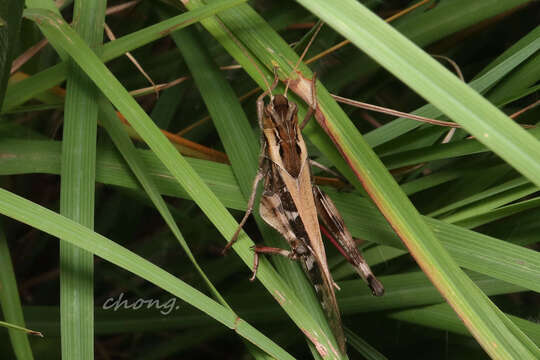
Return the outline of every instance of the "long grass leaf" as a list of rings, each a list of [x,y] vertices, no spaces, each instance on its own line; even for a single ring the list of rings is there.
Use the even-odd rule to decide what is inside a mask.
[[[144,166],[135,147],[130,139],[112,106],[104,99],[100,99],[99,103],[100,111],[100,117],[109,135],[137,178],[143,188],[169,227],[171,231],[182,247],[198,272],[215,298],[224,306],[228,306],[227,303],[208,278],[196,260],[191,251],[160,193],[155,183],[148,174],[148,170]]]
[[[0,262],[1,266],[0,275],[0,304],[4,318],[7,322],[16,326],[25,327],[25,321],[22,310],[20,298],[10,253],[2,224],[0,224]],[[33,353],[26,333],[10,328],[8,331],[15,355],[19,360],[28,359],[33,359]]]
[[[67,241],[139,276],[180,298],[246,338],[277,358],[292,359],[287,353],[242,319],[233,312],[164,270],[112,241],[71,220],[0,188],[0,213]]]
[[[98,107],[97,103],[99,91],[85,74],[74,62],[70,62],[67,80],[62,142],[62,157],[60,199],[60,213],[65,216],[91,229],[94,227],[95,173]],[[94,327],[93,323],[94,293],[94,260],[93,255],[68,242],[60,241],[60,297],[61,319],[61,340],[62,358],[94,359]],[[98,53],[103,39],[103,26],[105,15],[106,1],[101,0],[92,2],[76,1],[74,8],[74,17],[80,19],[74,23],[74,28],[86,42],[92,45]],[[52,33],[44,26],[45,35]]]

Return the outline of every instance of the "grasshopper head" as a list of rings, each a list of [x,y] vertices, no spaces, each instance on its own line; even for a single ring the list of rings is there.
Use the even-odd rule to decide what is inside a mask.
[[[271,101],[267,106],[266,110],[268,114],[272,119],[277,128],[283,126],[290,129],[290,131],[294,131],[293,129],[297,123],[297,105],[292,102],[289,102],[286,96],[280,94],[276,94]]]

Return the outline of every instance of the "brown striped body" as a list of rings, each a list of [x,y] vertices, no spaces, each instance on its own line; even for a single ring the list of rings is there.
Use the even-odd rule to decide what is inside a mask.
[[[306,145],[302,137],[297,115],[297,106],[282,95],[271,96],[270,104],[265,105],[263,99],[277,84],[277,76],[271,89],[260,96],[257,102],[258,119],[261,130],[261,146],[262,150],[259,160],[259,170],[253,184],[253,190],[248,203],[248,209],[228,247],[235,241],[242,226],[251,212],[258,182],[264,178],[264,187],[259,210],[261,217],[285,238],[291,249],[287,250],[261,246],[255,248],[254,275],[258,264],[258,253],[280,254],[301,262],[303,268],[313,284],[319,297],[341,351],[345,354],[345,338],[341,322],[341,318],[334,289],[336,286],[329,271],[325,250],[321,235],[319,221],[319,217],[330,233],[337,241],[336,245],[370,287],[374,295],[380,296],[385,292],[381,283],[376,279],[357,248],[339,213],[330,198],[317,187],[313,185]],[[311,116],[312,108],[303,123]]]

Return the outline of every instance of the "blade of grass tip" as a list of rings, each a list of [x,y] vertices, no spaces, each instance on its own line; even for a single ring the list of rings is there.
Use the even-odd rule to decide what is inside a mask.
[[[41,337],[44,335],[40,332],[32,330],[16,325],[7,322],[1,321],[0,322],[0,326],[2,326],[8,328],[8,330],[15,330],[19,332],[23,332],[29,335],[33,335]]]
[[[4,318],[7,322],[20,327],[26,327],[21,304],[13,266],[2,222],[0,222],[0,304]],[[15,356],[19,359],[33,359],[33,354],[27,336],[24,332],[10,328],[8,331]]]
[[[238,224],[215,195],[210,190],[193,169],[163,135],[147,115],[97,57],[68,25],[60,18],[49,12],[34,10],[29,10],[24,13],[26,17],[34,21],[40,21],[42,25],[54,30],[54,35],[49,41],[55,41],[67,51],[77,63],[95,83],[109,100],[114,104],[146,142],[171,173],[227,240],[231,238]],[[272,296],[276,297],[284,309],[299,326],[312,337],[326,357],[339,357],[335,348],[317,323],[305,309],[292,290],[275,271],[265,259],[261,259],[257,278],[268,288]],[[245,240],[238,242],[233,248],[250,268],[252,264],[252,252],[249,246],[253,244],[246,235]],[[241,322],[237,326],[243,326]]]
[[[74,62],[70,62],[67,79],[62,142],[60,205],[60,213],[92,229],[94,225],[95,166],[96,158],[97,124],[98,109],[97,102],[99,94],[97,89],[84,72]],[[93,254],[60,240],[60,299],[61,321],[61,343],[63,358],[94,359],[94,329]],[[74,28],[86,42],[93,45],[98,53],[103,37],[103,25],[105,17],[106,1],[76,1],[74,5]],[[51,31],[45,30],[45,36],[52,36]]]
[[[0,189],[0,213],[54,236],[69,242],[141,277],[190,304],[260,347],[271,355],[279,359],[292,359],[294,358],[249,324],[240,318],[233,312],[186,283],[141,257],[110,240],[71,220],[41,206],[20,197],[4,189]]]
[[[222,0],[175,17],[132,33],[104,45],[101,57],[104,62],[111,60],[139,47],[166,36],[175,31],[190,25],[223,10],[237,5],[248,0]],[[28,79],[12,85],[8,89],[2,109],[3,113],[25,102],[40,93],[59,84],[65,80],[68,70],[67,62],[64,61],[38,73]]]
[[[100,118],[107,132],[126,161],[156,208],[159,212],[182,247],[207,286],[215,298],[223,305],[228,307],[226,302],[208,278],[196,260],[181,233],[165,202],[161,196],[154,181],[148,175],[148,170],[141,161],[135,147],[131,141],[122,124],[119,120],[113,107],[104,98],[99,98]]]

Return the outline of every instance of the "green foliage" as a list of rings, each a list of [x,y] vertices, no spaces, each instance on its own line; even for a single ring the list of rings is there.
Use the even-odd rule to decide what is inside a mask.
[[[219,253],[232,235],[249,196],[259,153],[254,96],[238,99],[257,86],[267,88],[277,64],[280,80],[299,77],[292,71],[309,36],[309,25],[320,19],[327,22],[307,53],[307,59],[346,38],[353,43],[308,66],[301,63],[298,69],[307,79],[318,73],[318,103],[323,117],[309,123],[304,132],[313,158],[338,171],[352,184],[344,189],[325,188],[338,207],[353,236],[363,239],[362,250],[386,289],[385,297],[375,298],[336,250],[328,248],[329,264],[341,290],[337,292],[349,343],[349,356],[373,359],[412,358],[539,358],[540,329],[534,292],[540,291],[540,257],[537,252],[540,174],[538,128],[519,125],[536,125],[540,110],[534,108],[514,119],[507,117],[538,99],[540,32],[534,16],[540,5],[525,0],[485,1],[446,0],[425,4],[388,25],[378,18],[402,10],[403,1],[363,1],[370,10],[356,1],[300,0],[296,1],[185,0],[185,12],[166,1],[139,2],[135,8],[107,16],[106,22],[118,38],[99,47],[104,2],[78,2],[58,10],[50,0],[27,0],[18,47],[0,48],[5,71],[11,50],[17,57],[45,36],[51,46],[34,55],[20,70],[30,76],[13,78],[5,91],[0,122],[0,213],[8,217],[0,229],[0,303],[4,317],[0,348],[18,358],[87,358],[102,357],[124,356],[142,359],[190,358],[341,358],[315,293],[297,264],[283,258],[262,258],[256,282],[247,281],[252,263],[252,241],[283,247],[285,242],[256,215],[227,257]],[[462,125],[449,142],[442,143],[448,129],[403,118],[395,118],[337,105],[328,92]],[[191,78],[157,96],[151,91],[135,100],[127,91],[150,85],[123,54],[129,51],[156,84],[186,76]],[[177,305],[164,315],[165,308],[113,309],[107,305],[122,297],[130,304],[147,299]],[[464,83],[444,68],[430,54],[446,55],[457,63],[464,75]],[[301,117],[307,108],[298,89],[291,86],[288,96],[299,104]],[[188,141],[173,145],[160,130],[182,133]],[[231,164],[219,163],[215,150],[224,151]],[[43,332],[44,339],[24,334],[25,328]],[[67,80],[66,95],[50,90]],[[123,115],[131,127],[121,124],[115,110]],[[219,69],[237,63],[241,69]]]

